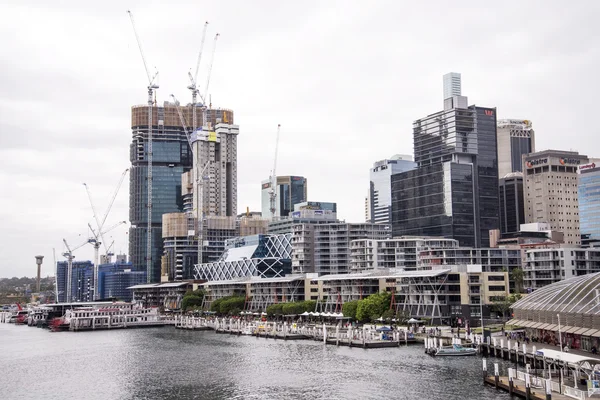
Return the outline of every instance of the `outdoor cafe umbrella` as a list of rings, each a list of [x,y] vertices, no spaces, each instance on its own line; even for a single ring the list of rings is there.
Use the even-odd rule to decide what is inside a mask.
[[[421,323],[422,321],[414,319],[415,318],[412,318],[410,319],[406,322],[410,324],[415,323]]]
[[[381,327],[380,327],[375,330],[378,332],[389,332],[393,330],[389,327],[385,326]]]

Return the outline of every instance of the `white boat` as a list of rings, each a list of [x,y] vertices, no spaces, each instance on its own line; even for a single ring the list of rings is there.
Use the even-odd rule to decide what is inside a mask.
[[[458,344],[452,344],[454,345],[442,347],[437,349],[434,355],[437,356],[469,356],[477,354],[477,349],[470,347],[464,347]]]

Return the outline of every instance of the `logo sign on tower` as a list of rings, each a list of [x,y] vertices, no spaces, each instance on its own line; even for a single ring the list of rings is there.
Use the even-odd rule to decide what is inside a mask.
[[[568,158],[564,157],[566,158],[560,158],[560,160],[559,161],[561,165],[572,164],[579,165],[581,161],[581,160],[573,158]]]
[[[532,168],[539,165],[545,164],[549,161],[548,160],[547,158],[541,158],[539,159],[528,161],[526,163],[527,168]]]

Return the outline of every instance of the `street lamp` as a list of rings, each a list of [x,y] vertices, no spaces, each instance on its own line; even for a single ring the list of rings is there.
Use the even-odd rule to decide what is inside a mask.
[[[561,329],[560,318],[559,314],[557,314],[558,322],[559,341],[560,351],[563,352],[562,339]]]

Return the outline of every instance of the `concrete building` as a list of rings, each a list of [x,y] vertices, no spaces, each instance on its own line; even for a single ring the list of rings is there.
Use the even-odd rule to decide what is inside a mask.
[[[597,165],[595,161],[591,163],[579,166],[578,187],[579,216],[580,220],[580,230],[582,238],[582,245],[589,246],[600,246],[600,161]]]
[[[502,119],[497,121],[497,137],[498,159],[498,172],[500,178],[515,172],[523,172],[522,156],[535,152],[535,134],[530,120],[506,119]]]
[[[132,293],[133,301],[143,304],[146,307],[156,307],[168,310],[179,310],[185,293],[193,289],[193,284],[185,281],[183,282],[176,282],[149,284],[145,284],[135,285],[128,288]]]
[[[497,151],[496,132],[496,109],[470,106],[465,96],[454,96],[444,100],[444,110],[413,122],[413,133],[416,169],[392,175],[392,226],[393,236],[440,236],[458,240],[461,246],[484,247],[489,246],[489,230],[499,228]]]
[[[152,106],[153,128],[152,149],[153,153],[152,218],[152,233],[151,254],[147,254],[148,166],[148,105],[133,106],[131,112],[132,141],[130,147],[130,201],[129,218],[131,225],[129,233],[129,256],[135,268],[146,268],[147,257],[151,259],[151,270],[148,275],[149,282],[156,282],[160,281],[161,263],[161,256],[163,252],[162,237],[162,214],[183,211],[183,203],[181,185],[181,175],[192,168],[193,162],[190,148],[176,108],[173,104],[165,102],[163,106]],[[207,112],[208,119],[213,125],[222,120],[233,123],[233,112],[229,110],[211,110]],[[188,121],[192,120],[192,105],[182,107],[182,112]],[[198,109],[199,118],[202,119],[202,111]]]
[[[598,272],[600,272],[600,249],[586,249],[570,247],[560,247],[562,248],[544,249],[535,249],[527,250],[525,262],[523,266],[525,287],[530,289],[535,290],[559,281],[577,276]]]
[[[564,232],[564,240],[566,244],[581,245],[580,223],[578,195],[578,165],[586,164],[588,160],[587,156],[580,155],[576,152],[551,150],[547,150],[523,156],[523,163],[525,167],[524,180],[526,223],[539,222],[548,222],[552,229]]]
[[[206,167],[203,180],[202,201],[201,209],[204,216],[233,217],[237,214],[237,137],[239,133],[239,126],[226,123],[217,123],[214,128],[205,126],[192,134],[192,141],[195,155],[193,168],[201,171]],[[194,193],[200,193],[200,190],[195,188],[196,183],[194,180]],[[194,210],[197,206],[197,199],[194,195]]]
[[[350,242],[359,239],[384,239],[390,236],[390,230],[388,225],[380,224],[334,222],[322,224],[308,223],[293,224],[292,246],[293,250],[292,267],[294,273],[308,273],[329,274],[348,273],[350,269]]]
[[[275,208],[276,208],[275,217],[287,217],[294,209],[295,204],[307,201],[307,179],[301,176],[277,176],[277,194]],[[261,210],[263,216],[272,218],[273,216],[270,210],[270,199],[271,181],[268,179],[261,182]]]
[[[521,224],[518,232],[514,233],[500,234],[499,230],[490,231],[490,247],[508,247],[519,248],[540,245],[556,245],[564,243],[564,232],[552,231],[550,224],[546,223],[531,223],[529,224]]]
[[[294,225],[303,223],[314,224],[325,224],[338,222],[336,212],[329,210],[319,210],[305,209],[303,210],[294,211],[290,217],[273,220],[269,222],[268,233],[279,235],[279,234],[292,233]]]
[[[93,301],[94,281],[94,267],[91,261],[72,261],[71,290],[70,302],[88,302]],[[59,261],[57,264],[57,276],[56,280],[57,284],[58,302],[66,302],[67,298],[67,290],[69,290],[67,286],[68,265],[68,261]]]
[[[291,273],[291,233],[280,235],[257,235],[230,239],[225,241],[225,248],[219,259],[212,262],[195,265],[194,275],[196,279],[210,281],[217,281],[256,276],[263,278],[282,277]]]
[[[390,238],[382,240],[365,239],[355,240],[351,242],[350,249],[351,253],[350,268],[352,273],[375,269],[390,269],[397,268],[407,270],[416,270],[418,263],[418,257],[421,252],[428,249],[458,248],[458,241],[452,239],[429,237],[402,237],[400,238]]]
[[[394,155],[391,158],[375,162],[370,170],[370,178],[369,197],[368,204],[370,208],[368,212],[370,216],[370,222],[376,223],[391,224],[392,201],[391,186],[391,179],[392,175],[414,169],[416,166],[411,155]]]
[[[514,172],[506,175],[499,180],[500,217],[500,232],[502,235],[513,234],[519,232],[521,224],[525,223],[524,197],[523,188],[523,174],[520,172]]]

